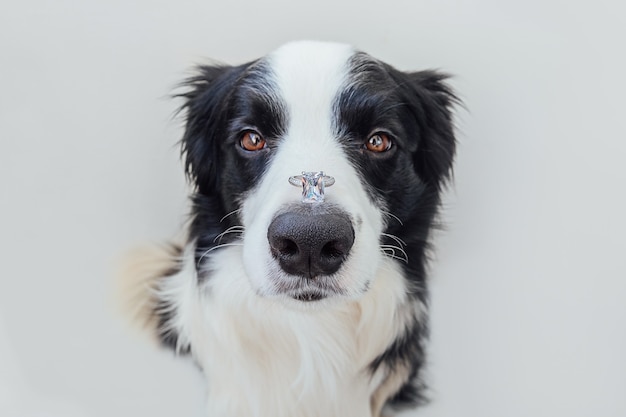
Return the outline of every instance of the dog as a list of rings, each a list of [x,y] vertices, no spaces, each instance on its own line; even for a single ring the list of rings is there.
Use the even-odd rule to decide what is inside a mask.
[[[134,264],[124,273],[133,288],[130,299],[133,308],[162,345],[193,358],[207,378],[207,415],[218,417],[379,417],[390,410],[417,405],[425,399],[422,371],[427,333],[427,270],[429,239],[437,222],[442,193],[450,182],[456,145],[453,116],[458,100],[445,75],[436,71],[403,72],[345,44],[299,41],[286,44],[261,59],[238,66],[216,65],[199,66],[180,94],[185,125],[181,151],[191,186],[191,215],[181,244],[155,248],[134,257]]]

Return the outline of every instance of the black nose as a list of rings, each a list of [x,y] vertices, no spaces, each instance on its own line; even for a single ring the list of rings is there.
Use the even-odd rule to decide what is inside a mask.
[[[288,212],[277,216],[270,225],[268,231],[268,239],[273,256],[278,260],[281,267],[287,273],[308,278],[314,278],[320,275],[328,275],[336,272],[347,257],[354,242],[354,231],[350,219],[346,214],[328,213],[310,213]]]

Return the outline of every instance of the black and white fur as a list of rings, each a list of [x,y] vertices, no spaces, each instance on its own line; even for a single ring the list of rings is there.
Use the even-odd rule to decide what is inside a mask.
[[[207,376],[208,416],[301,417],[379,417],[384,408],[418,404],[423,398],[421,374],[427,325],[426,253],[444,185],[450,177],[455,148],[451,108],[457,101],[441,73],[430,71],[404,73],[346,45],[316,42],[293,42],[256,61],[240,66],[202,66],[188,82],[183,96],[186,125],[182,146],[188,175],[193,185],[192,215],[183,245],[154,251],[139,258],[132,273],[140,283],[140,301],[135,304],[163,344],[182,354],[190,354]],[[318,272],[295,274],[285,270],[280,251],[270,244],[269,228],[284,213],[295,213],[315,225],[306,240],[327,233],[326,218],[340,217],[354,240],[352,245],[328,256],[340,256],[339,267],[327,274]],[[326,202],[314,204],[301,203],[301,191],[288,183],[288,178],[304,171],[323,171],[337,180],[326,192]],[[254,152],[241,148],[241,137],[252,130],[266,140],[264,148]],[[382,133],[391,139],[391,146],[383,152],[371,152],[365,145],[371,136]]]

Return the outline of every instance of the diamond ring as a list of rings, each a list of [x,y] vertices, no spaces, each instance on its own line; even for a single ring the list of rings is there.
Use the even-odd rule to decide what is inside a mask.
[[[334,177],[325,175],[323,171],[315,172],[304,172],[303,170],[302,175],[291,176],[288,180],[290,184],[296,186],[302,186],[302,202],[308,203],[323,202],[324,200],[324,188],[332,186],[335,182]]]

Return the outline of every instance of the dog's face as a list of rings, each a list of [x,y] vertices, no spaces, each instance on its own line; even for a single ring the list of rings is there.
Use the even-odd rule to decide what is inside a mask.
[[[278,298],[293,304],[323,305],[322,300],[360,297],[381,274],[383,259],[391,257],[402,263],[409,276],[417,276],[417,286],[422,278],[423,254],[429,230],[439,202],[439,192],[450,172],[455,147],[450,110],[455,98],[442,81],[445,77],[433,72],[403,73],[345,45],[308,42],[298,42],[284,46],[266,57],[239,67],[200,67],[199,75],[188,81],[189,91],[184,93],[187,124],[183,144],[188,173],[196,187],[191,235],[196,242],[200,276],[210,276],[210,258],[220,251],[219,245],[243,245],[242,260],[251,286],[259,296]],[[303,201],[302,191],[288,181],[304,172],[321,172],[335,180],[327,179],[322,201]]]

